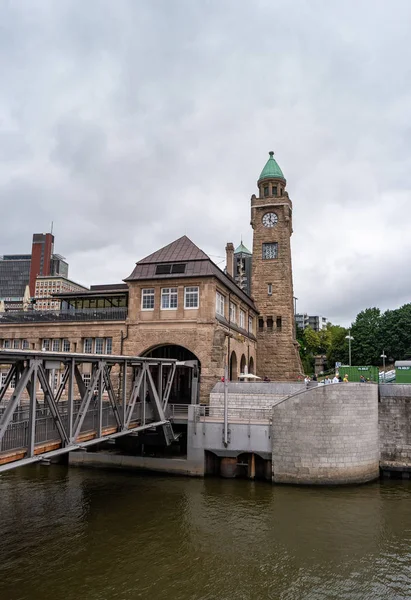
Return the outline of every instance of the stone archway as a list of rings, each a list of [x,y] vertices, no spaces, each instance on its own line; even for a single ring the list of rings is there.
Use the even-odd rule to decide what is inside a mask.
[[[254,371],[254,361],[253,357],[250,357],[249,362],[249,373],[251,374],[255,374]]]
[[[245,373],[245,369],[247,364],[246,358],[244,354],[242,354],[240,362],[240,374],[244,374]]]
[[[181,363],[195,361],[197,362],[197,367],[189,366],[182,364],[178,365],[176,371],[169,399],[169,404],[183,404],[198,403],[199,399],[199,386],[201,367],[201,362],[195,354],[183,346],[172,344],[165,344],[152,347],[143,352],[141,356],[145,357],[162,358],[170,358],[175,359]],[[167,376],[164,372],[163,379]]]
[[[229,381],[236,381],[238,378],[238,368],[237,357],[235,351],[232,351],[230,358]]]

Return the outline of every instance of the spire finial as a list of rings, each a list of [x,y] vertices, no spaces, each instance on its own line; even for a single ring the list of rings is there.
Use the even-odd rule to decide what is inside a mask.
[[[274,151],[269,151],[269,154],[272,159],[274,155]]]

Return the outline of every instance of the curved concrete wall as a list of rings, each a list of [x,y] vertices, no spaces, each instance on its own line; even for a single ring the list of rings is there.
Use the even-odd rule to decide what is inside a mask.
[[[298,484],[339,484],[371,481],[379,476],[378,400],[378,386],[373,384],[353,383],[341,383],[311,388],[300,394],[289,398],[273,407],[272,442],[272,465],[274,482]]]

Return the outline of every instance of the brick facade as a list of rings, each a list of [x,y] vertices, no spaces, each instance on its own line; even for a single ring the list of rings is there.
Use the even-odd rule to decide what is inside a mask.
[[[258,351],[257,358],[257,374],[262,377],[266,376],[272,380],[296,380],[303,373],[295,335],[292,270],[290,238],[292,231],[292,204],[284,188],[285,180],[271,180],[259,184],[260,193],[258,199],[254,194],[251,199],[251,222],[253,229],[253,250],[252,295],[260,313],[257,328]],[[263,258],[263,244],[276,244],[277,254],[275,258]],[[277,222],[270,226],[265,226],[263,220],[265,215],[276,215]],[[269,188],[268,196],[263,196],[265,187]],[[276,196],[271,192],[276,189]]]
[[[125,321],[109,322],[105,321],[91,322],[38,322],[27,324],[0,324],[0,348],[4,340],[9,340],[12,349],[14,339],[27,340],[29,350],[41,350],[44,339],[65,339],[69,341],[71,352],[84,352],[84,338],[112,338],[112,355],[122,355],[140,356],[159,346],[174,345],[181,346],[193,353],[200,363],[201,370],[200,387],[200,402],[208,402],[209,392],[215,384],[223,376],[229,350],[237,356],[237,368],[232,378],[236,380],[240,372],[241,357],[244,357],[248,366],[256,362],[256,341],[253,334],[248,335],[233,324],[229,325],[220,322],[216,317],[216,291],[218,290],[228,298],[229,294],[221,283],[211,278],[175,279],[171,282],[165,280],[154,282],[129,282],[129,306],[128,317]],[[161,289],[172,286],[178,288],[178,306],[176,310],[160,310]],[[184,287],[199,286],[199,309],[184,309]],[[154,310],[142,310],[141,294],[143,289],[149,287],[155,289],[155,303]],[[238,298],[231,296],[231,300],[235,302],[238,310],[243,310],[247,315],[252,314],[254,326],[256,322],[256,314]],[[228,301],[224,308],[228,319]]]

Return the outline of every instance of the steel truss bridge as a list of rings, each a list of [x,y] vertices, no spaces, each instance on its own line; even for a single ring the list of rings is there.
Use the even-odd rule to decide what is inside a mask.
[[[6,375],[0,383],[0,473],[7,470],[51,458],[104,441],[127,435],[135,435],[142,430],[159,427],[163,430],[166,444],[170,445],[176,439],[171,423],[165,416],[177,365],[177,360],[126,356],[9,350],[1,350],[0,355],[0,367]],[[85,384],[83,374],[88,373],[89,383]]]

